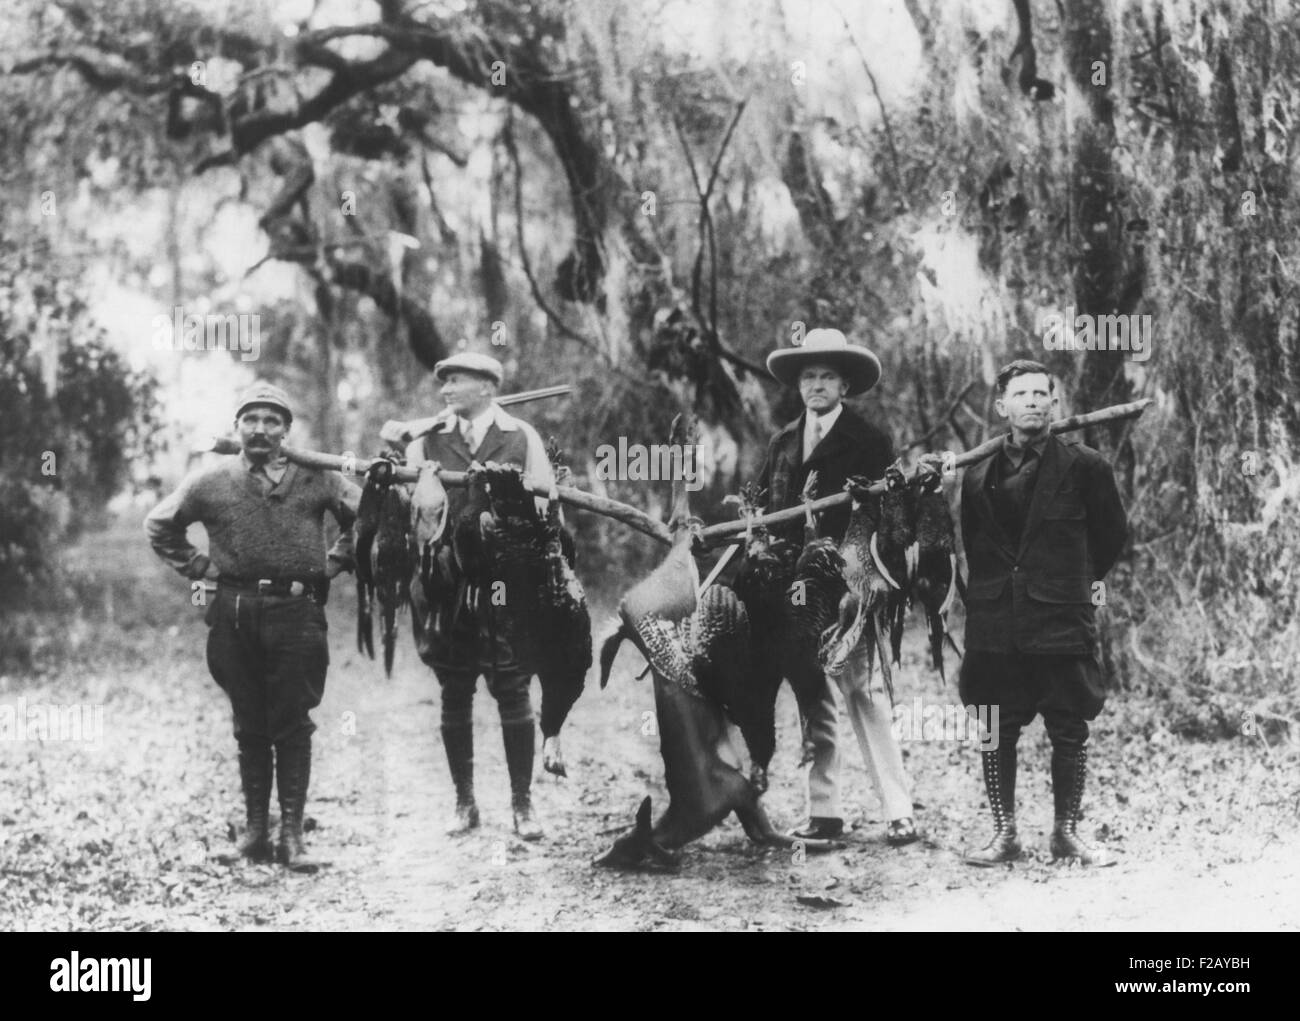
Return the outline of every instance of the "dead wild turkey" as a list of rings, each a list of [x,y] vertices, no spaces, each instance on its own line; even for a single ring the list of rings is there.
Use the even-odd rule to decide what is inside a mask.
[[[744,681],[744,651],[749,646],[749,620],[735,591],[716,585],[699,594],[700,581],[692,550],[701,522],[691,516],[685,482],[675,479],[670,527],[674,542],[666,559],[646,578],[626,593],[619,607],[620,625],[601,647],[601,687],[606,685],[617,651],[624,640],[631,640],[645,657],[654,677],[655,703],[670,806],[652,827],[649,797],[641,803],[634,829],[619,837],[597,864],[615,867],[676,866],[676,849],[708,832],[734,810],[752,841],[789,847],[793,839],[776,833],[763,811],[756,786],[718,753],[725,734],[724,700]],[[685,443],[690,434],[681,417],[674,422],[671,443]],[[835,846],[827,842],[805,841],[806,850],[828,850]]]
[[[496,649],[496,634],[504,638],[519,665],[527,672],[538,676],[542,691],[541,714],[544,768],[555,775],[568,775],[560,744],[560,729],[583,689],[586,673],[592,662],[592,642],[590,621],[584,590],[574,570],[575,552],[572,539],[561,523],[559,500],[552,498],[543,517],[517,466],[489,464],[481,469],[490,509],[480,514],[478,536],[471,555],[481,558],[476,586],[478,611],[487,624],[492,648]]]

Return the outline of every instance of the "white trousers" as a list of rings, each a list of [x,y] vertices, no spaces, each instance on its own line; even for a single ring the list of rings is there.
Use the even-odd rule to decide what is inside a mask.
[[[839,712],[835,691],[840,690],[869,775],[887,821],[911,816],[913,812],[909,780],[905,770],[899,745],[892,731],[892,710],[877,669],[868,698],[866,657],[854,657],[834,683],[828,683],[809,720],[809,735],[813,755],[808,776],[810,816],[843,818],[839,781],[840,761],[838,744]]]

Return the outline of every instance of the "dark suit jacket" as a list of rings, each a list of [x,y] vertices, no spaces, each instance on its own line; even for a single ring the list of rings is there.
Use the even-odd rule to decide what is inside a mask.
[[[1053,436],[1046,443],[1019,544],[1014,547],[995,519],[989,493],[996,480],[996,466],[1000,453],[984,460],[966,471],[962,482],[961,528],[968,562],[966,650],[1052,654],[1094,654],[1097,648],[1092,585],[1109,573],[1127,537],[1127,521],[1110,464],[1094,449]]]
[[[864,475],[874,480],[883,477],[885,470],[895,459],[892,442],[886,434],[845,407],[835,424],[822,439],[807,463],[803,461],[803,435],[806,413],[779,431],[771,440],[758,482],[767,491],[766,508],[769,513],[797,506],[809,471],[816,469],[818,476],[814,497],[820,498],[842,492],[847,478],[854,475]],[[847,525],[851,508],[846,504],[823,512],[819,521],[819,534],[841,542]],[[798,522],[778,530],[782,536],[797,539],[802,535],[802,527]]]

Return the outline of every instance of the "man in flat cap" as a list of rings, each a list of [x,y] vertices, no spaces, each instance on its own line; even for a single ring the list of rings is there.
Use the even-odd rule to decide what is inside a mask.
[[[424,603],[421,585],[411,587],[417,644],[421,659],[433,669],[441,687],[441,734],[456,795],[456,808],[445,830],[454,835],[477,828],[481,822],[474,794],[472,704],[480,674],[498,706],[511,791],[515,831],[525,840],[538,840],[544,835],[531,803],[531,785],[535,754],[535,726],[530,697],[531,676],[516,662],[501,636],[489,637],[485,623],[464,610],[438,615]],[[504,377],[503,365],[493,357],[474,352],[460,352],[436,364],[434,371],[447,410],[435,418],[427,434],[413,438],[405,452],[409,465],[433,460],[446,470],[464,471],[474,463],[495,463],[520,467],[533,482],[549,486],[556,481],[541,438],[532,426],[508,413],[494,402]],[[478,488],[451,488],[448,493],[447,534],[454,534],[458,521],[476,520],[488,507]],[[380,435],[387,440],[411,439],[404,423],[388,422]],[[454,620],[449,634],[438,633],[431,624],[437,619]]]
[[[329,659],[325,611],[330,578],[353,567],[352,534],[360,490],[337,472],[306,468],[288,462],[280,450],[294,418],[288,395],[277,386],[258,381],[241,396],[234,416],[242,453],[188,477],[149,514],[144,525],[152,547],[171,566],[198,585],[204,578],[216,581],[216,593],[207,608],[207,662],[212,676],[230,698],[248,828],[238,854],[256,863],[276,859],[294,871],[315,872],[321,863],[306,856],[301,831],[311,768],[311,736],[315,728],[309,714],[321,702]],[[273,777],[277,787],[281,812],[279,842],[273,852],[269,832],[269,807]],[[209,538],[209,552],[203,555],[186,539],[187,528],[202,523]],[[324,515],[333,516],[341,531],[333,547],[326,550]]]
[[[766,513],[798,506],[810,473],[816,471],[814,499],[841,493],[849,476],[880,479],[895,457],[890,437],[843,405],[843,399],[869,391],[880,380],[881,366],[873,352],[849,343],[842,332],[832,329],[809,330],[800,346],[774,351],[767,360],[768,371],[781,382],[798,387],[805,413],[777,433],[770,444],[758,483],[767,490]],[[887,842],[897,847],[918,838],[913,822],[910,785],[892,726],[892,709],[879,680],[869,691],[865,657],[855,657],[838,680],[861,751],[887,820]],[[838,711],[833,687],[826,681],[821,700],[807,722],[813,757],[808,776],[810,823],[793,835],[806,839],[829,839],[844,832],[839,788]],[[819,535],[842,542],[851,512],[846,503],[821,513]],[[799,539],[797,523],[787,537]]]

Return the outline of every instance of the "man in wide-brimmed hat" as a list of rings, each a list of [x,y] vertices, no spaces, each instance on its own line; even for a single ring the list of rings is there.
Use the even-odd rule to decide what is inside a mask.
[[[840,493],[851,475],[880,479],[895,457],[890,437],[843,405],[844,398],[864,393],[879,383],[881,364],[871,351],[850,343],[839,329],[815,329],[808,332],[801,345],[771,353],[766,367],[778,381],[798,387],[805,413],[777,433],[770,444],[758,483],[767,490],[766,510],[770,513],[798,505],[810,473],[816,471],[814,499]],[[887,839],[895,847],[916,840],[909,783],[893,731],[891,707],[882,687],[869,689],[863,673],[868,671],[865,659],[855,659],[838,679],[853,727],[888,822]],[[810,823],[794,835],[809,839],[835,838],[844,830],[839,788],[838,711],[832,686],[826,682],[824,694],[808,722],[813,759],[809,773]],[[842,541],[851,511],[847,504],[823,512],[818,525],[820,535]]]
[[[307,855],[303,842],[304,809],[310,779],[314,725],[309,714],[322,700],[329,657],[325,606],[331,577],[353,568],[352,530],[361,490],[337,472],[302,467],[288,461],[280,448],[295,418],[288,394],[278,386],[258,381],[240,395],[234,416],[242,453],[188,477],[148,515],[144,526],[154,551],[187,579],[213,579],[218,587],[205,616],[209,629],[205,658],[213,678],[230,698],[248,826],[236,857],[266,863],[274,857],[295,872],[315,872],[321,863]],[[281,808],[279,842],[271,847],[268,816],[273,779]],[[200,522],[208,533],[209,553],[201,553],[186,539],[187,528]],[[326,551],[324,515],[332,515],[341,530],[335,545]]]
[[[484,624],[467,611],[442,614],[442,619],[453,620],[448,633],[439,633],[434,626],[437,608],[424,606],[421,585],[412,588],[417,645],[422,660],[433,669],[441,687],[441,733],[456,796],[456,808],[446,832],[459,835],[481,825],[474,792],[472,706],[479,676],[484,676],[498,707],[511,790],[515,831],[525,840],[538,840],[544,835],[531,801],[531,783],[535,754],[535,725],[530,696],[531,677],[513,658],[501,635],[490,636]],[[540,436],[531,425],[509,414],[494,401],[505,375],[499,360],[478,352],[462,351],[436,364],[434,374],[447,407],[424,436],[415,437],[406,449],[408,464],[434,460],[444,469],[463,472],[474,463],[493,462],[521,467],[533,482],[550,486],[556,480]],[[479,487],[449,489],[447,534],[454,534],[458,522],[477,519],[488,508]],[[403,423],[389,422],[380,435],[386,439],[406,439]]]

